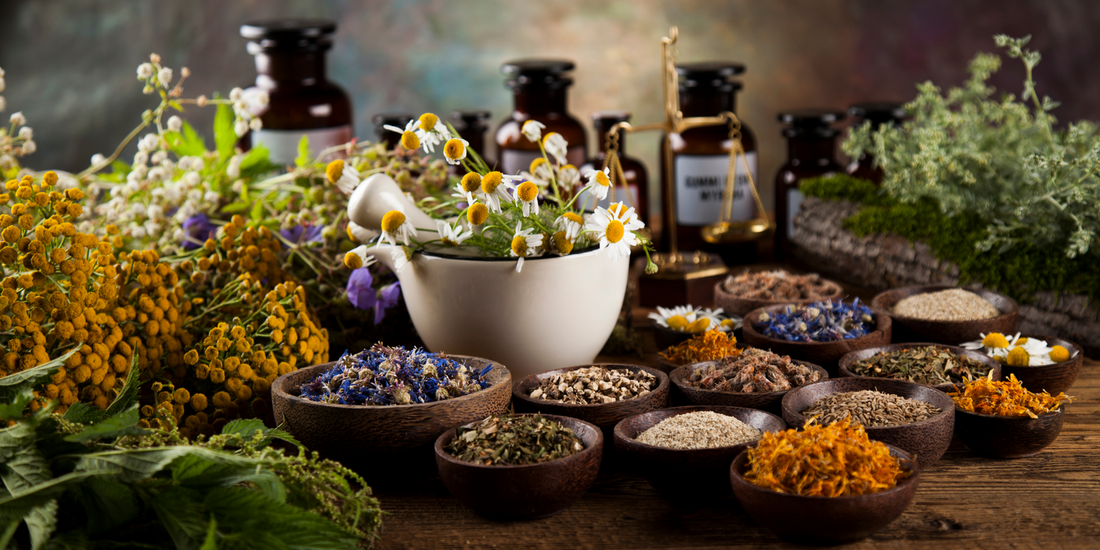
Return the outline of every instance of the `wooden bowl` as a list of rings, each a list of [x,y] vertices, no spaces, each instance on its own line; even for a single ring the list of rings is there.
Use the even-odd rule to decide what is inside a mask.
[[[762,411],[740,407],[714,406],[687,406],[654,411],[633,416],[619,422],[614,429],[614,443],[619,455],[646,479],[655,489],[669,496],[690,496],[716,494],[729,494],[730,488],[727,479],[729,466],[733,459],[753,442],[726,447],[703,449],[671,449],[642,443],[635,440],[641,433],[668,418],[681,414],[704,411],[710,411],[733,417],[763,432],[775,432],[785,430],[788,425],[778,416]],[[690,480],[685,478],[685,472],[690,472]]]
[[[688,384],[687,380],[694,371],[712,365],[716,361],[709,361],[682,366],[672,371],[669,376],[671,382],[674,388],[674,398],[681,396],[688,402],[697,405],[713,405],[739,407],[762,410],[777,415],[782,414],[781,404],[782,398],[791,390],[784,390],[765,393],[751,393],[729,392],[697,388]],[[819,366],[803,361],[792,360],[792,362],[809,367],[821,375],[818,382],[829,379],[827,371]]]
[[[1012,299],[1002,294],[982,289],[966,289],[984,298],[1000,311],[1001,315],[986,319],[962,321],[934,321],[896,315],[892,313],[893,308],[900,300],[914,295],[956,288],[948,285],[932,285],[897,288],[885,291],[875,296],[870,306],[877,311],[892,318],[894,325],[894,342],[932,342],[951,345],[979,339],[981,333],[998,332],[1004,334],[1012,334],[1016,332],[1019,305]]]
[[[586,492],[594,482],[600,467],[604,440],[601,431],[595,425],[573,418],[551,415],[542,415],[547,419],[554,420],[573,430],[584,445],[584,449],[574,455],[541,463],[525,465],[480,465],[459,460],[444,450],[444,445],[455,437],[456,428],[451,428],[437,438],[434,446],[436,461],[441,478],[448,490],[456,499],[479,515],[492,520],[530,520],[553,516],[563,511]]]
[[[950,445],[955,423],[955,408],[953,400],[943,392],[928,386],[900,380],[854,377],[827,380],[791,390],[782,400],[783,418],[791,427],[798,428],[803,426],[808,419],[801,413],[819,399],[832,394],[865,390],[875,390],[929,403],[941,409],[941,413],[923,421],[895,426],[865,428],[869,437],[898,447],[913,455],[921,470],[927,469],[941,457]]]
[[[1012,373],[1028,390],[1038,393],[1045,390],[1053,395],[1069,390],[1073,386],[1083,364],[1084,354],[1080,347],[1071,342],[1051,336],[1044,336],[1040,335],[1033,338],[1046,341],[1050,347],[1057,345],[1065,347],[1069,352],[1071,356],[1069,360],[1051,365],[1019,367],[1003,364],[1001,372],[1004,380]]]
[[[638,414],[667,407],[670,390],[668,375],[656,368],[637,365],[617,364],[596,364],[570,367],[546,372],[526,377],[515,383],[512,388],[513,404],[517,412],[528,413],[540,412],[544,414],[567,416],[588,422],[606,430],[609,438],[613,427],[622,419]],[[612,369],[649,372],[657,378],[658,386],[645,395],[628,400],[606,403],[582,405],[558,403],[539,399],[532,399],[529,395],[532,390],[538,386],[540,381],[554,375],[589,367],[594,366]]]
[[[875,311],[873,315],[875,322],[875,329],[862,337],[828,342],[794,342],[764,336],[754,328],[764,313],[772,315],[778,312],[785,312],[786,304],[757,309],[745,316],[743,327],[746,345],[771,351],[781,355],[788,355],[795,359],[807,361],[825,368],[831,376],[836,376],[839,359],[852,351],[889,344],[891,340],[892,328],[890,317]]]
[[[825,299],[833,299],[840,298],[843,294],[843,290],[839,284],[831,280],[823,279],[821,280],[833,284],[836,290],[831,295],[809,300],[766,300],[742,298],[728,292],[724,288],[724,280],[717,282],[714,288],[715,306],[722,308],[727,315],[735,315],[744,317],[754,310],[770,306],[792,304],[806,304]]]
[[[838,379],[847,377],[877,380],[895,379],[887,377],[878,377],[857,375],[847,368],[851,365],[870,358],[880,353],[887,353],[910,348],[930,346],[946,350],[956,355],[963,356],[979,361],[985,366],[993,368],[993,380],[1001,380],[1002,372],[1002,365],[991,357],[983,353],[954,346],[931,343],[905,343],[903,344],[893,344],[851,352],[842,357],[838,366]],[[922,385],[935,388],[945,392],[955,391],[955,385],[951,383],[943,384],[920,384]]]
[[[657,349],[664,350],[687,340],[696,335],[690,332],[674,330],[668,327],[659,325],[655,320],[651,324]],[[732,331],[736,338],[742,329],[742,319],[736,317],[734,327]]]
[[[747,451],[740,453],[730,466],[730,481],[737,500],[753,519],[767,527],[783,539],[806,544],[837,544],[861,540],[895,520],[911,505],[920,480],[921,470],[912,466],[910,453],[890,445],[890,452],[910,468],[912,474],[892,488],[880,492],[864,495],[835,497],[803,496],[781,493],[760,487],[748,481],[743,477],[747,467]]]
[[[1052,443],[1059,435],[1065,418],[1065,405],[1054,412],[1042,415],[1035,419],[1028,417],[1008,417],[970,412],[955,406],[956,427],[955,431],[960,440],[976,454],[986,457],[999,458],[1021,458],[1037,454]]]
[[[455,426],[483,419],[491,415],[503,413],[508,409],[511,395],[511,375],[505,366],[486,359],[459,355],[447,355],[477,371],[492,365],[485,377],[491,386],[472,394],[436,402],[418,404],[377,406],[330,404],[313,401],[300,397],[299,386],[331,369],[333,362],[303,368],[278,377],[271,386],[275,420],[307,447],[356,471],[372,485],[383,485],[400,477],[395,471],[421,477],[432,474],[431,446],[440,434]]]

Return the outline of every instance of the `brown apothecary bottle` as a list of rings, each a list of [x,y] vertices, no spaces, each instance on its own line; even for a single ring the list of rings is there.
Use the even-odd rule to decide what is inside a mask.
[[[778,120],[788,126],[781,131],[788,143],[788,161],[780,168],[775,181],[776,243],[776,260],[783,260],[789,257],[789,240],[793,232],[793,219],[797,214],[803,198],[799,185],[801,180],[844,172],[836,159],[836,138],[839,132],[831,125],[845,118],[843,112],[824,109],[807,109],[784,112],[778,115]]]
[[[453,111],[450,116],[452,124],[461,138],[467,141],[470,149],[474,150],[485,162],[491,169],[496,163],[488,153],[486,146],[485,135],[490,128],[489,123],[492,113],[485,110],[474,110],[472,111]],[[459,176],[466,174],[466,169],[460,165],[454,165],[451,170]]]
[[[513,113],[497,128],[495,139],[498,146],[499,168],[504,174],[515,174],[528,170],[532,161],[541,156],[539,145],[528,140],[521,132],[523,122],[533,119],[547,126],[541,131],[544,137],[551,132],[558,132],[568,143],[567,162],[575,167],[581,165],[587,157],[586,131],[580,122],[568,112],[568,88],[574,81],[566,74],[575,68],[575,63],[567,60],[537,59],[524,59],[504,63],[501,70],[508,78],[505,85],[513,91],[514,101]]]
[[[855,119],[852,125],[853,129],[863,124],[870,124],[872,132],[876,131],[884,124],[900,124],[907,114],[903,106],[899,103],[879,102],[870,102],[850,106],[847,114]],[[845,170],[851,176],[872,181],[875,185],[880,185],[884,174],[881,168],[874,166],[874,157],[868,153],[864,152],[857,158],[852,159]]]
[[[618,137],[618,155],[629,192],[629,197],[624,197],[620,186],[615,189],[615,202],[624,201],[628,207],[633,207],[641,220],[648,226],[652,224],[649,218],[648,179],[645,166],[639,161],[625,155],[625,140],[626,132],[620,130]],[[584,185],[590,172],[602,170],[607,154],[607,136],[613,126],[621,122],[629,122],[632,113],[625,111],[598,111],[591,114],[593,124],[597,138],[598,152],[594,158],[588,160],[580,169],[581,181],[580,185]],[[598,204],[606,208],[611,204],[611,194]],[[578,200],[584,200],[584,194]]]

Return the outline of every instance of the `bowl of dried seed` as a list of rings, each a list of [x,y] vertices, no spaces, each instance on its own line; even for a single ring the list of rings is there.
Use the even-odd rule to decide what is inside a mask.
[[[951,345],[980,338],[980,334],[999,333],[1006,334],[1015,333],[1018,320],[1018,304],[1008,296],[984,289],[970,289],[941,285],[929,285],[898,288],[885,291],[873,297],[871,305],[880,314],[891,317],[894,325],[894,342],[931,342]]]
[[[756,348],[748,348],[738,356],[686,365],[673,370],[669,375],[673,388],[673,402],[686,402],[696,405],[716,405],[753,408],[781,415],[781,398],[793,388],[828,379],[828,373],[822,367]]]
[[[953,391],[956,385],[978,378],[991,376],[995,380],[1000,380],[1002,367],[996,360],[982,353],[965,349],[960,347],[929,343],[907,343],[903,344],[893,344],[856,351],[845,355],[839,362],[839,377],[906,380],[938,389],[945,392]]]
[[[801,427],[811,420],[817,424],[830,424],[850,417],[853,422],[863,425],[870,438],[899,447],[915,455],[915,459],[922,470],[934,464],[946,451],[952,439],[955,419],[955,405],[947,394],[934,388],[903,380],[847,377],[827,380],[792,390],[782,400],[783,418],[792,427]]]
[[[659,410],[633,416],[620,421],[614,428],[614,442],[617,452],[628,467],[647,479],[654,488],[667,496],[677,497],[729,493],[729,467],[734,457],[761,437],[762,433],[781,431],[787,428],[786,423],[776,415],[750,408],[719,406],[687,406]]]
[[[600,468],[604,438],[600,429],[589,423],[570,417],[533,414],[508,414],[494,416],[451,429],[439,436],[434,445],[436,461],[442,481],[452,495],[463,504],[485,518],[502,521],[539,519],[555,515],[565,510],[591,487]]]
[[[512,385],[513,404],[517,412],[538,412],[572,417],[586,421],[606,430],[610,437],[610,431],[620,420],[633,415],[667,407],[670,387],[668,376],[658,369],[646,366],[622,364],[597,364],[565,368],[525,377]]]

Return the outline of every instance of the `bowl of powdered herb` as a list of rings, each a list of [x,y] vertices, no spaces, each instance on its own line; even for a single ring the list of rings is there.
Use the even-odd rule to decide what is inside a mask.
[[[922,470],[931,466],[944,454],[950,444],[954,429],[955,415],[954,404],[947,394],[934,388],[902,380],[848,377],[828,380],[795,389],[787,393],[782,402],[783,418],[791,427],[801,427],[812,421],[817,424],[828,424],[848,418],[864,427],[871,438],[893,445],[912,453]]]
[[[908,343],[883,346],[856,351],[845,355],[839,362],[839,377],[854,377],[905,380],[936,388],[944,392],[953,391],[956,385],[978,378],[990,376],[995,380],[1000,380],[1002,367],[996,360],[982,353],[965,349],[960,347],[929,343]]]
[[[600,429],[590,423],[564,416],[532,414],[507,414],[493,416],[446,431],[435,442],[435,456],[441,479],[448,490],[455,498],[481,516],[498,521],[539,519],[555,515],[565,510],[591,487],[600,468],[604,439]]]
[[[747,348],[739,356],[686,365],[673,370],[669,375],[674,391],[674,402],[683,401],[697,405],[719,405],[751,408],[781,414],[781,399],[790,389],[830,378],[826,370],[819,366],[757,348]]]
[[[891,317],[894,327],[893,342],[931,342],[951,345],[980,338],[980,334],[999,333],[1006,334],[1016,332],[1019,305],[1008,296],[984,289],[970,289],[941,285],[900,287],[885,291],[873,297],[871,304],[878,313]]]
[[[649,412],[624,419],[614,427],[614,440],[616,449],[626,466],[646,478],[655,489],[668,496],[674,497],[729,493],[729,465],[738,454],[761,437],[762,433],[786,430],[787,424],[778,416],[762,411],[740,407],[710,406],[687,406]]]

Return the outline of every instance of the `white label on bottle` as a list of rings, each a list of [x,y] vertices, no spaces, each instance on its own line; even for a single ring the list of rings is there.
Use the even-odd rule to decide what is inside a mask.
[[[251,141],[253,145],[263,144],[269,150],[269,158],[272,163],[278,165],[293,165],[298,155],[298,145],[303,135],[308,138],[311,157],[330,147],[344,144],[352,140],[352,130],[350,124],[336,127],[308,130],[273,130],[265,128],[251,133]],[[344,156],[341,154],[334,154],[320,160],[325,161]]]
[[[728,155],[677,155],[674,162],[677,224],[693,226],[705,226],[716,222],[722,217],[723,199],[730,160]],[[737,158],[732,210],[729,221],[746,221],[754,218],[755,202],[742,161]],[[745,156],[754,180],[757,181],[757,156],[755,152],[747,152]]]
[[[540,151],[529,151],[521,150],[503,149],[501,155],[501,159],[498,170],[507,175],[516,175],[523,171],[529,171],[530,165],[532,161],[543,156]],[[584,163],[585,157],[585,151],[584,147],[578,146],[570,146],[567,150],[567,163],[579,167]],[[556,162],[556,160],[550,157],[551,162]]]
[[[788,240],[792,238],[794,234],[794,225],[793,221],[798,213],[801,204],[804,198],[803,194],[796,188],[789,188],[787,194],[787,236]]]
[[[627,207],[633,207],[641,220],[645,222],[648,216],[648,212],[638,212],[638,188],[636,184],[628,184],[629,196],[624,197],[624,193],[621,186],[614,187],[614,189],[609,189],[608,195],[603,199],[599,201],[598,206],[608,208],[612,202],[625,202]],[[574,204],[587,210],[592,210],[592,197],[587,191],[583,191],[578,197]],[[611,199],[614,194],[614,200]]]

